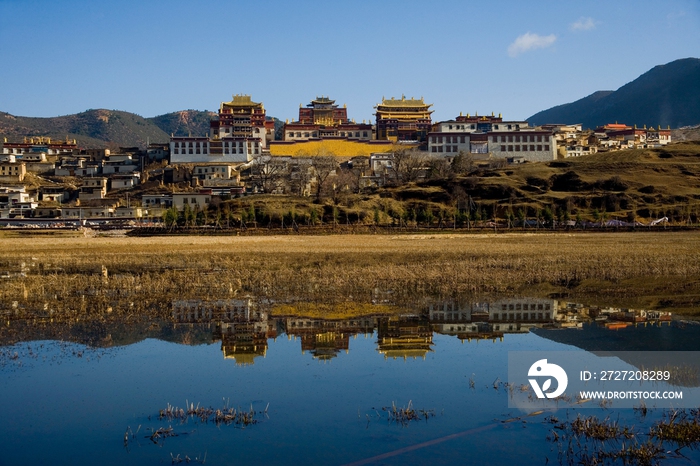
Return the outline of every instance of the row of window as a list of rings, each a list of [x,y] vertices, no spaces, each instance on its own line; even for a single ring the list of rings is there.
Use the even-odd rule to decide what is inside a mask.
[[[528,145],[501,145],[500,148],[501,152],[518,152],[523,151],[527,152],[528,150]],[[548,152],[550,149],[550,145],[543,145],[529,145],[529,151],[533,152],[536,151],[541,151],[543,150]]]
[[[544,313],[540,312],[534,313],[536,312],[526,312],[522,313],[503,313],[499,316],[498,312],[494,314],[494,320],[499,320],[506,321],[510,320],[519,321],[536,320],[540,321],[544,320],[548,321],[551,319],[549,311]]]
[[[292,138],[296,137],[298,138],[303,137],[308,138],[310,137],[315,138],[319,137],[317,132],[310,133],[308,132],[288,132],[287,135],[288,138]],[[362,132],[355,132],[354,137],[358,138],[362,137],[365,138],[369,137],[367,130]],[[344,137],[353,137],[353,132],[339,132],[337,136]],[[359,135],[362,134],[362,136]]]
[[[197,204],[197,198],[193,197],[190,203],[190,199],[185,197],[184,199],[183,197],[183,204]],[[207,204],[210,202],[210,198],[209,197],[205,197],[207,198],[204,198],[204,203]]]
[[[551,304],[522,304],[518,303],[516,304],[502,304],[501,307],[502,310],[522,310],[537,310],[551,310]]]
[[[452,152],[457,153],[458,151],[458,146],[454,145],[456,146],[444,146],[444,152],[448,152],[448,153]],[[432,146],[432,147],[431,151],[435,153],[442,153],[443,151],[443,146]]]
[[[545,142],[549,139],[547,136],[530,134],[530,135],[525,134],[523,135],[500,135],[500,142]],[[491,142],[499,142],[499,136],[491,136]]]
[[[466,141],[466,136],[431,136],[430,141],[432,143],[436,143],[440,144],[443,143],[443,137],[445,143],[457,143],[459,142],[465,145]]]

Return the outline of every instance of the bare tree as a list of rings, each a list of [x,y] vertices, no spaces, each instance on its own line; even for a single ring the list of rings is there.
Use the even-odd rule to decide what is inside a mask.
[[[253,158],[251,169],[251,181],[264,193],[270,193],[275,191],[282,186],[286,174],[288,169],[286,160],[281,158],[268,155],[259,155]]]
[[[322,194],[326,183],[332,175],[335,175],[338,164],[336,157],[329,153],[319,151],[309,157],[311,167],[313,171],[316,182],[315,189],[315,196],[317,201],[321,201]]]
[[[359,188],[359,178],[353,170],[348,168],[344,168],[337,171],[335,176],[332,179],[332,186],[330,187],[334,203],[337,204],[344,198],[350,194],[358,192]]]
[[[428,158],[427,153],[411,149],[402,148],[394,152],[394,157],[392,167],[396,179],[399,184],[403,184],[415,181],[424,176],[428,165]]]
[[[455,175],[463,175],[468,174],[472,171],[474,167],[474,163],[473,158],[471,154],[465,151],[460,151],[454,158],[452,162],[452,170]]]
[[[312,178],[312,171],[310,159],[305,157],[296,157],[290,162],[286,177],[286,182],[291,193],[298,196],[308,195],[310,191],[310,185]]]
[[[451,165],[447,158],[440,156],[428,156],[427,164],[428,170],[427,174],[429,178],[436,179],[444,179],[450,177],[453,173]]]

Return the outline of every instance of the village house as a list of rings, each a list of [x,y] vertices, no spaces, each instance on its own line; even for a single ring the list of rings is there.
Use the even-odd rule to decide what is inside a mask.
[[[26,168],[26,164],[21,162],[5,162],[0,164],[0,182],[19,183],[23,182],[27,172]]]
[[[102,162],[100,161],[89,160],[88,156],[82,157],[77,157],[72,156],[68,157],[62,157],[54,170],[54,175],[57,176],[92,177],[101,174],[102,170]]]
[[[143,218],[143,210],[141,207],[119,206],[114,209],[113,214],[113,218]]]
[[[57,185],[53,186],[39,186],[38,192],[39,200],[44,201],[50,201],[60,203],[66,202],[68,199],[68,195],[65,189],[62,185]]]
[[[114,174],[109,177],[109,190],[112,191],[127,189],[132,189],[137,186],[140,182],[140,173],[136,172],[125,174]]]
[[[34,218],[60,218],[62,215],[62,209],[58,207],[39,206],[34,209]]]
[[[142,196],[142,207],[146,210],[145,215],[150,218],[158,218],[162,217],[163,213],[173,205],[173,198],[171,194],[149,194]]]
[[[131,173],[138,170],[139,166],[130,154],[114,154],[106,158],[103,162],[102,174],[107,175],[118,173],[118,174]]]
[[[22,218],[31,217],[38,204],[26,191],[25,186],[19,186],[15,187],[0,187],[0,218]]]
[[[108,181],[107,178],[101,177],[96,177],[94,178],[84,178],[82,186],[80,187],[79,196],[80,202],[106,198],[107,190],[107,185]]]
[[[63,207],[62,210],[61,218],[72,219],[96,219],[109,218],[113,217],[114,211],[114,206],[77,206],[75,207]]]
[[[193,169],[193,177],[201,181],[208,181],[215,180],[219,181],[223,180],[238,183],[240,182],[240,175],[234,164],[209,164],[207,165],[195,165]]]
[[[206,209],[211,201],[211,190],[205,190],[207,189],[196,192],[187,192],[173,193],[172,198],[173,206],[180,211],[184,210],[186,205],[193,209],[203,210]]]

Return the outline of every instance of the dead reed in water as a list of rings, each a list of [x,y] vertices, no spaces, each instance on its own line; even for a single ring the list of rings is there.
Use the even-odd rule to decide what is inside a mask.
[[[87,298],[108,305],[115,300],[133,298],[134,302],[154,303],[161,296],[184,299],[206,295],[225,297],[245,293],[263,297],[302,296],[321,301],[336,297],[369,299],[376,291],[389,292],[397,299],[410,299],[416,296],[485,293],[565,292],[574,296],[662,297],[671,303],[682,295],[697,297],[700,272],[700,238],[696,233],[609,233],[462,235],[458,234],[387,236],[382,235],[234,237],[97,238],[0,238],[0,270],[23,271],[5,280],[0,290],[0,300],[22,302]]]
[[[700,444],[700,410],[694,409],[689,411],[683,410],[664,411],[660,419],[649,429],[638,426],[626,426],[608,418],[600,419],[595,416],[584,417],[580,415],[572,421],[561,422],[553,417],[546,418],[548,422],[554,424],[554,428],[547,439],[558,445],[560,464],[575,465],[621,464],[628,465],[654,465],[667,458],[684,458],[682,448],[696,449]],[[646,406],[642,405],[638,410],[646,417],[647,413]]]
[[[387,412],[387,420],[391,423],[399,424],[406,427],[411,421],[429,420],[428,419],[435,416],[434,410],[426,410],[422,409],[418,410],[414,409],[412,405],[412,401],[410,401],[406,407],[397,407],[393,401],[391,407],[382,407],[382,411]]]
[[[240,427],[246,427],[258,423],[259,419],[255,416],[267,415],[269,403],[264,411],[254,411],[252,404],[249,409],[233,408],[227,406],[217,409],[209,407],[201,407],[198,403],[196,406],[192,403],[186,404],[186,409],[175,407],[169,404],[166,408],[159,411],[159,420],[177,421],[184,423],[191,419],[197,419],[203,423],[212,422],[218,425],[234,425]]]

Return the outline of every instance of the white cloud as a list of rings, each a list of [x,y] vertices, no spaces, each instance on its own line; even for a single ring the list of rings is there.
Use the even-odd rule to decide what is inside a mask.
[[[514,57],[522,53],[535,49],[548,47],[554,44],[556,37],[553,33],[547,36],[542,36],[528,32],[518,37],[508,48],[508,52],[509,56]]]
[[[570,29],[573,31],[584,31],[591,30],[595,28],[597,23],[593,18],[589,17],[581,17],[575,22],[570,25]]]

